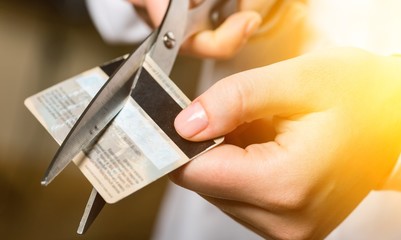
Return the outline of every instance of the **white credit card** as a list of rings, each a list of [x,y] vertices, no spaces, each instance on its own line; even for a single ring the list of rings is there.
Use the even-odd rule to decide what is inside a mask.
[[[82,152],[72,160],[107,203],[114,203],[120,200],[186,163],[192,159],[222,142],[223,138],[202,142],[191,142],[181,138],[175,130],[173,124],[176,115],[191,102],[181,91],[163,72],[151,58],[147,56],[144,63],[144,67],[129,100],[91,150],[86,153]],[[124,58],[120,58],[99,67],[94,68],[74,77],[53,86],[26,99],[25,105],[60,145],[74,124],[96,93],[122,62]]]

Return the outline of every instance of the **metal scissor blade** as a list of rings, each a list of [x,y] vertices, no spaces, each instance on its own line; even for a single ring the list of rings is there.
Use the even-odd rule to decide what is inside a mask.
[[[135,52],[131,54],[115,73],[109,79],[103,86],[89,104],[69,133],[58,150],[49,167],[41,183],[43,185],[47,185],[71,162],[74,157],[88,146],[106,127],[109,123],[118,113],[122,108],[129,96],[133,86],[135,85],[136,79],[141,68],[146,54],[153,45],[157,34],[155,31],[143,42]]]
[[[92,190],[89,198],[83,215],[80,222],[77,232],[79,234],[84,234],[86,231],[91,225],[103,208],[106,203],[102,197],[97,192],[94,187]]]
[[[229,4],[230,0],[208,0],[207,3],[200,8],[191,10],[189,14],[190,20],[189,25],[187,25],[186,13],[189,7],[187,1],[171,0],[169,6],[166,16],[159,30],[159,34],[152,49],[149,54],[154,61],[157,62],[159,68],[168,76],[174,64],[181,42],[191,35],[201,30],[210,28],[212,25],[209,18],[211,12],[220,6],[224,6],[229,11],[235,12],[235,1]],[[78,231],[78,233],[83,234],[88,229],[102,209],[105,203],[102,197],[94,189],[91,194],[83,216],[82,217]],[[175,47],[169,48],[164,40],[168,33],[172,33],[174,37],[174,41]],[[230,9],[226,6],[230,5]]]
[[[150,55],[154,61],[158,64],[159,68],[167,75],[169,75],[174,64],[177,54],[182,42],[194,34],[200,31],[213,28],[220,23],[231,14],[235,12],[237,8],[237,1],[231,0],[209,0],[203,1],[197,6],[189,10],[189,1],[171,0],[169,6],[159,30],[160,33],[153,49],[151,50]],[[166,46],[166,42],[170,37],[173,43],[171,47]]]

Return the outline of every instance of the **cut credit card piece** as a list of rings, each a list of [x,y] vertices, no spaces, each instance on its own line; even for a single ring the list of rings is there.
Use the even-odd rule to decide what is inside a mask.
[[[191,142],[181,138],[175,130],[173,124],[175,116],[191,102],[170,79],[162,72],[154,61],[148,56],[145,60],[141,75],[133,91],[129,100],[121,111],[105,131],[90,151],[80,154],[74,158],[74,162],[107,203],[114,203],[129,195],[184,164],[195,157],[221,143],[223,138],[201,142]],[[124,59],[118,59],[105,65],[90,70],[47,89],[27,99],[25,103],[28,108],[60,145],[79,116],[102,85]]]

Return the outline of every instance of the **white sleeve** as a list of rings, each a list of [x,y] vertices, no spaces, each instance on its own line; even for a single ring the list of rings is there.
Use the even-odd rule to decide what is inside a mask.
[[[86,0],[86,4],[90,15],[97,29],[104,40],[109,43],[133,43],[141,41],[151,32],[151,28],[138,17],[132,4],[127,1],[121,0]]]

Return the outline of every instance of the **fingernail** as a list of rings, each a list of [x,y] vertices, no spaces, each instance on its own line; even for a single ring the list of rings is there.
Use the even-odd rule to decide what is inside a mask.
[[[208,119],[205,110],[199,102],[195,102],[185,109],[176,117],[175,121],[175,125],[176,129],[181,136],[188,138],[195,136],[203,130],[208,126]]]
[[[245,29],[245,37],[249,37],[253,35],[259,27],[259,26],[261,23],[261,18],[257,17],[257,18],[255,17],[248,21],[248,22]]]

